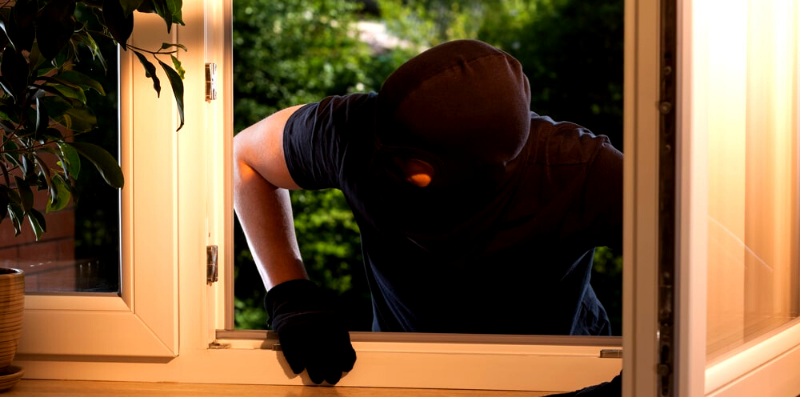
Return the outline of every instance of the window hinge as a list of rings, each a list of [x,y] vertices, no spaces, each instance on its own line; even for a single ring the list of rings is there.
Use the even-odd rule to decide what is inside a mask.
[[[210,285],[213,283],[218,281],[218,247],[215,245],[208,245],[207,248],[207,284]]]
[[[216,69],[216,63],[205,63],[205,97],[206,101],[216,100],[217,96]]]
[[[232,345],[228,343],[220,343],[216,340],[208,344],[209,349],[229,349]]]
[[[622,349],[602,349],[600,352],[600,358],[622,358],[623,353]]]

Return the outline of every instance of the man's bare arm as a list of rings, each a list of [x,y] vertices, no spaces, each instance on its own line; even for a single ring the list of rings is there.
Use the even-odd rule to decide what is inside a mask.
[[[298,189],[287,168],[283,151],[283,132],[288,118],[301,106],[295,106],[278,112],[241,131],[234,139],[234,208],[241,224],[266,289],[270,290],[273,286],[289,280],[307,278],[296,240],[288,189]]]

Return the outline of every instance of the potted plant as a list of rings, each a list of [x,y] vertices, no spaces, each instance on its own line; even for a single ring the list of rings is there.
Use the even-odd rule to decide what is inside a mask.
[[[38,240],[47,229],[44,213],[64,209],[76,194],[76,183],[83,158],[95,166],[106,183],[114,188],[122,188],[125,179],[114,156],[90,139],[74,140],[79,135],[89,136],[98,124],[93,102],[85,94],[91,90],[103,95],[109,90],[102,83],[79,70],[78,64],[94,63],[105,69],[107,57],[115,55],[106,53],[98,43],[111,40],[124,50],[133,52],[159,95],[161,90],[160,75],[167,78],[174,94],[180,117],[180,129],[183,125],[183,69],[175,53],[187,50],[182,44],[166,43],[156,49],[138,48],[127,44],[134,25],[134,18],[137,13],[154,13],[163,19],[168,33],[173,24],[182,24],[182,0],[0,0],[0,222],[11,222],[15,235],[19,235],[27,223]],[[0,295],[14,292],[10,300],[21,304],[25,288],[14,288],[2,283],[5,276],[21,278],[20,270],[1,270]],[[14,317],[3,315],[4,308],[0,307],[0,340],[4,335],[2,331],[8,327],[3,321]],[[46,203],[35,203],[35,190],[45,190]],[[0,389],[5,375],[1,366],[9,365],[0,359]],[[9,332],[18,339],[19,333]]]

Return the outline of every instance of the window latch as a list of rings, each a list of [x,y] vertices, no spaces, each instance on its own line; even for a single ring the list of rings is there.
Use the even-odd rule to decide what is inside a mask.
[[[600,352],[600,358],[622,358],[622,353],[623,355],[622,349],[602,349]]]
[[[207,284],[210,285],[213,283],[218,281],[218,246],[214,245],[208,245],[207,248]]]
[[[216,70],[217,68],[215,63],[205,63],[205,97],[206,101],[216,100],[217,96],[217,91]]]

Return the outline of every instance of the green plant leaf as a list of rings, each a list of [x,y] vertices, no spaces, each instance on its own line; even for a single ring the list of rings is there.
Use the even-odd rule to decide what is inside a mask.
[[[37,20],[36,37],[42,55],[48,60],[53,59],[58,55],[61,50],[69,41],[75,29],[75,23],[74,16],[76,4],[76,0],[52,0],[44,6]]]
[[[148,61],[144,55],[136,51],[133,51],[136,56],[145,69],[146,74],[145,75],[153,80],[154,89],[160,98],[161,85],[159,80],[156,74],[156,70],[155,65]]]
[[[6,37],[6,40],[12,45],[10,46],[14,46],[13,40],[12,40],[10,32],[10,28],[6,22],[7,21],[3,18],[4,19],[0,19],[0,30],[2,30]]]
[[[8,207],[10,200],[7,191],[7,187],[3,185],[0,185],[0,224],[5,217],[8,211]]]
[[[10,82],[3,76],[0,76],[0,86],[5,94],[9,95],[14,102],[16,102],[16,95],[14,91],[14,89]]]
[[[133,14],[125,12],[120,0],[104,0],[102,12],[105,25],[112,36],[123,49],[127,49],[127,42],[132,32],[134,23]]]
[[[177,57],[171,55],[171,58],[176,71],[177,71],[179,76],[181,80],[185,79],[185,69],[182,68],[182,65],[180,61]]]
[[[16,1],[14,6],[9,8],[3,8],[3,16],[0,27],[4,32],[8,42],[12,46],[18,51],[26,50],[30,51],[34,36],[34,26],[29,19],[32,5],[33,17],[38,10],[35,1],[28,0]]]
[[[136,10],[139,12],[146,13],[155,13],[155,9],[152,0],[143,0],[139,6]]]
[[[135,10],[141,6],[143,2],[143,0],[120,0],[121,6],[126,16],[130,15]]]
[[[30,187],[27,182],[18,176],[14,176],[16,187],[20,197],[20,205],[23,210],[26,211],[30,210],[33,206],[34,198],[33,193]]]
[[[2,188],[10,186],[10,182],[9,173],[4,161],[0,161],[0,172],[2,172],[2,175],[4,184],[0,184],[0,188]],[[0,206],[0,210],[5,211],[1,209],[5,207],[4,206]]]
[[[38,43],[34,42],[31,50],[28,56],[29,64],[29,70],[34,71],[31,75],[40,76],[46,74],[50,70],[52,70],[52,64],[48,67],[42,68],[42,67],[47,61],[41,53],[39,49]]]
[[[166,0],[167,8],[171,16],[172,23],[177,23],[182,25],[186,25],[185,24],[182,19],[182,0]]]
[[[47,202],[46,211],[47,213],[61,210],[67,206],[71,198],[71,194],[66,182],[60,175],[57,174],[52,176],[52,185],[54,186],[56,193],[55,195],[51,194],[51,200]]]
[[[174,47],[182,49],[185,51],[188,51],[187,47],[185,45],[177,43],[168,43],[164,42],[163,44],[162,42],[161,50],[168,49]]]
[[[81,163],[79,154],[73,147],[68,144],[63,142],[58,142],[58,146],[61,152],[60,161],[61,159],[61,165],[64,170],[66,176],[73,179],[78,177],[81,167]]]
[[[63,139],[63,137],[61,133],[62,132],[55,128],[48,128],[44,131],[43,136],[47,141],[51,142],[55,141],[59,141]],[[48,151],[48,149],[54,153],[54,152],[56,152],[49,148],[46,147],[39,150]]]
[[[13,16],[17,26],[21,28],[32,26],[35,20],[38,9],[37,1],[33,0],[17,0],[13,9]],[[30,50],[30,47],[25,49]]]
[[[29,159],[30,153],[26,151],[20,154],[20,168],[23,174],[23,179],[27,180],[34,175],[34,167],[32,159]]]
[[[72,104],[63,98],[59,96],[46,96],[40,100],[40,104],[42,102],[47,109],[49,114],[52,119],[61,124],[64,125],[63,120],[63,116],[66,111],[72,108]]]
[[[92,162],[100,173],[108,185],[115,188],[122,188],[124,184],[124,177],[117,161],[106,150],[99,146],[89,143],[81,142],[66,143],[73,147],[83,156]]]
[[[22,223],[24,219],[24,211],[20,207],[20,206],[12,203],[7,206],[8,210],[8,213],[15,231],[15,236],[17,236],[21,233]]]
[[[13,120],[17,117],[14,113],[14,109],[12,107],[8,106],[0,106],[0,119],[7,120]]]
[[[37,241],[39,241],[43,233],[46,232],[46,221],[43,215],[37,210],[32,208],[26,212],[26,214]]]
[[[98,81],[93,79],[85,74],[74,70],[67,70],[53,77],[54,80],[64,84],[82,88],[84,90],[93,89],[104,96],[105,92],[103,86]]]
[[[61,84],[55,84],[51,86],[51,87],[64,97],[77,100],[86,105],[86,97],[84,91],[81,87],[76,86],[72,86]]]
[[[93,59],[98,60],[101,64],[104,70],[107,71],[108,67],[104,56],[98,45],[90,33],[85,30],[80,30],[73,35],[73,40],[76,40],[77,42],[85,44],[91,52]]]
[[[179,74],[165,63],[159,60],[159,63],[166,74],[170,83],[175,97],[180,119],[180,124],[177,130],[178,131],[184,126],[184,89],[183,82]]]
[[[48,194],[50,195],[50,200],[53,200],[52,195],[57,194],[51,180],[52,179],[49,167],[47,167],[43,160],[37,155],[34,155],[34,160],[39,170],[39,180],[44,183],[48,190]]]
[[[66,110],[63,115],[64,126],[77,132],[87,132],[93,129],[97,124],[97,118],[88,107],[74,107]]]
[[[36,115],[35,138],[38,139],[42,135],[48,127],[50,118],[48,117],[48,113],[45,106],[40,103],[40,99],[36,97],[35,101]]]
[[[27,62],[23,55],[19,54],[13,47],[7,46],[3,52],[2,59],[0,66],[0,71],[7,84],[10,84],[10,88],[16,98],[20,98],[29,81],[29,71]],[[7,91],[6,87],[2,88]]]

